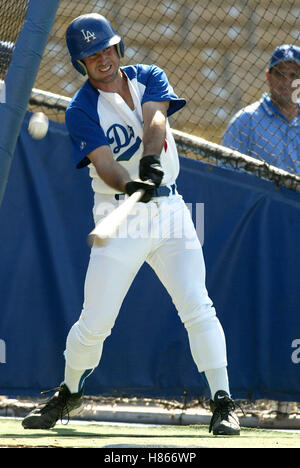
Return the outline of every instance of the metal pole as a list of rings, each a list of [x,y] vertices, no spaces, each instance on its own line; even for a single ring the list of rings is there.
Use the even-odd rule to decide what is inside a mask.
[[[60,0],[30,0],[24,24],[17,40],[15,46],[10,64],[1,93],[0,108],[0,207],[3,199],[7,183],[12,160],[16,144],[26,112],[27,106],[48,38],[55,19]]]

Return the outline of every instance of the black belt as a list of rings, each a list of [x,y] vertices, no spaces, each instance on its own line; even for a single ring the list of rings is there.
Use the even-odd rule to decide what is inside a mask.
[[[161,197],[173,195],[176,193],[176,184],[173,184],[169,186],[159,186],[156,190],[155,188],[154,193],[153,197]],[[120,200],[125,198],[125,194],[115,194],[115,198],[116,200]]]

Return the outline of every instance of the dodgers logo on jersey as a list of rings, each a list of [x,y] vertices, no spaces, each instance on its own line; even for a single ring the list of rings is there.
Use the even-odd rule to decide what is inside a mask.
[[[127,149],[118,156],[116,160],[119,161],[128,161],[140,147],[142,141],[140,137],[135,138],[134,130],[131,126],[127,125],[127,128],[119,124],[115,124],[108,128],[106,136],[108,141],[112,148],[112,150],[115,155],[119,154],[121,150],[127,148],[131,144],[132,140],[134,140],[133,144]]]

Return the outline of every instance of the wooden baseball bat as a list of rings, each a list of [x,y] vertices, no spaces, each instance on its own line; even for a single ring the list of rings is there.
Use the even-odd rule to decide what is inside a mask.
[[[123,222],[131,212],[137,202],[141,199],[144,194],[144,190],[138,190],[131,195],[120,205],[111,212],[103,219],[97,223],[94,229],[89,233],[87,241],[90,248],[94,244],[99,247],[106,245],[109,240],[116,232]]]

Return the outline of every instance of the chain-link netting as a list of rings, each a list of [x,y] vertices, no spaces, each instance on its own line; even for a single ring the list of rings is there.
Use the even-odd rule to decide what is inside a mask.
[[[125,42],[125,56],[121,64],[154,63],[164,69],[177,94],[187,99],[187,106],[170,119],[172,128],[201,137],[218,144],[224,144],[223,136],[230,121],[239,110],[260,100],[264,93],[269,93],[269,83],[266,76],[266,71],[272,52],[276,46],[283,44],[298,44],[300,32],[300,0],[204,0],[197,2],[190,0],[148,0],[120,2],[115,0],[61,0],[55,23],[44,54],[34,88],[71,98],[85,80],[72,66],[65,43],[65,31],[70,21],[81,14],[93,12],[101,13],[109,19]],[[289,119],[274,108],[269,100],[265,105],[265,113],[271,112],[268,118],[277,124],[266,129],[267,120],[246,124],[245,131],[236,132],[226,145],[262,160],[270,155],[267,162],[291,172],[300,174],[299,152],[300,142],[300,120],[297,116]],[[64,121],[63,106],[49,107],[45,110],[51,119]],[[260,138],[253,149],[252,138],[256,131],[261,125]],[[36,106],[31,106],[30,110],[36,110]],[[51,106],[55,99],[51,96]]]
[[[15,43],[17,39],[25,18],[29,0],[1,0],[0,3],[0,79],[3,80],[8,69]]]

